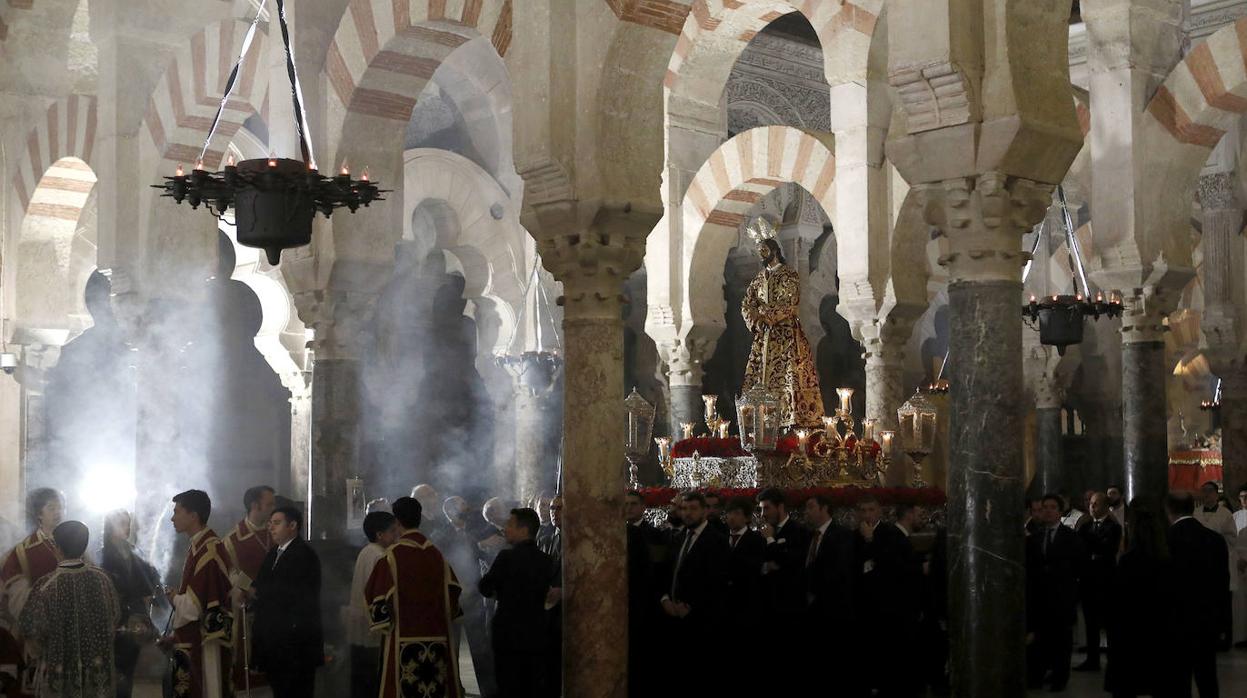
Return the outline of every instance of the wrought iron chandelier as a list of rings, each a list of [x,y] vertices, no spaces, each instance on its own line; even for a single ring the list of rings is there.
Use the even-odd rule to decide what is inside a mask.
[[[1087,281],[1079,243],[1074,230],[1063,189],[1059,185],[1057,189],[1058,203],[1062,213],[1069,251],[1074,294],[1055,294],[1039,299],[1032,295],[1022,310],[1024,316],[1039,324],[1040,340],[1042,344],[1056,347],[1059,355],[1064,355],[1066,348],[1070,345],[1081,343],[1083,338],[1083,318],[1090,317],[1097,320],[1102,316],[1113,318],[1121,315],[1123,308],[1120,297],[1114,291],[1107,299],[1101,291],[1096,292],[1093,300]],[[1036,252],[1047,225],[1042,223],[1035,244]]]
[[[204,160],[253,38],[265,4],[263,0],[245,37],[239,56],[228,79],[222,99],[194,169],[188,175],[180,164],[174,176],[166,176],[162,184],[151,185],[178,204],[186,202],[195,210],[202,204],[218,218],[233,208],[239,244],[265,250],[269,264],[278,265],[282,250],[311,244],[313,218],[318,211],[328,218],[336,209],[345,208],[354,213],[358,208],[383,199],[381,189],[369,179],[366,168],[359,179],[352,179],[345,164],[336,176],[328,177],[318,172],[307,135],[307,123],[289,35],[283,0],[276,0],[278,18],[284,45],[302,161],[274,157],[245,160],[235,165],[232,154],[221,172],[209,172],[204,169]]]

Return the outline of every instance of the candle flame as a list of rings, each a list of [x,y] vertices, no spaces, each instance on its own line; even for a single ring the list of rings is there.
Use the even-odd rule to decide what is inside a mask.
[[[369,171],[367,167],[365,167],[361,175],[361,181],[365,182],[369,182]]]
[[[340,169],[340,174],[344,176],[349,176],[349,167],[345,162]]]
[[[184,169],[183,165],[179,163],[176,169],[176,177],[184,177]]]
[[[227,166],[232,167],[236,165],[234,154],[230,153],[227,160]]]
[[[268,161],[268,166],[271,168],[275,168],[277,164],[277,162],[275,158],[270,157]]]
[[[193,169],[198,170],[203,170],[203,161],[204,160],[200,159],[196,162],[195,168]]]

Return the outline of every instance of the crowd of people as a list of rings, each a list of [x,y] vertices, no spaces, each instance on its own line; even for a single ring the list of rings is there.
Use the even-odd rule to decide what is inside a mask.
[[[629,690],[636,697],[736,691],[797,694],[815,678],[833,677],[842,695],[903,697],[948,694],[947,537],[922,507],[899,502],[886,522],[880,502],[866,492],[849,514],[834,512],[831,501],[818,495],[793,503],[781,489],[766,489],[753,498],[724,501],[714,492],[685,491],[665,509],[650,508],[640,492],[628,492],[621,520],[627,535]],[[266,688],[275,698],[311,696],[325,655],[320,559],[303,534],[303,513],[268,487],[258,485],[242,496],[246,515],[222,538],[208,526],[213,504],[205,491],[189,490],[173,497],[171,523],[188,545],[176,587],[167,589],[136,547],[132,514],[119,510],[106,515],[98,553],[89,552],[88,527],[65,517],[64,497],[51,488],[32,491],[26,504],[33,530],[0,562],[0,694],[7,696],[130,696],[140,653],[154,643],[166,652],[166,695],[211,698]],[[1104,689],[1116,696],[1190,696],[1193,682],[1202,698],[1217,696],[1216,652],[1247,647],[1247,486],[1237,493],[1241,506],[1233,513],[1213,482],[1199,494],[1171,493],[1160,506],[1137,500],[1126,506],[1117,487],[1085,494],[1085,512],[1055,493],[1028,502],[1025,527],[1027,679],[1031,687],[1063,691],[1072,671],[1104,671]],[[485,502],[478,518],[465,500],[420,484],[407,496],[369,504],[344,615],[352,697],[463,696],[458,647],[467,644],[480,694],[489,697],[556,697],[562,695],[562,500],[557,496],[515,507],[496,497]],[[723,653],[752,651],[769,657],[767,673],[722,664]],[[1071,666],[1079,610],[1086,633],[1085,662]],[[152,622],[155,604],[168,604],[166,628]],[[672,652],[695,671],[669,671]]]
[[[1026,534],[1028,683],[1034,689],[1064,690],[1072,671],[1104,672],[1103,689],[1117,698],[1140,696],[1192,696],[1192,682],[1202,698],[1219,696],[1215,654],[1247,647],[1247,485],[1236,492],[1240,504],[1234,512],[1214,482],[1207,482],[1198,493],[1172,492],[1161,503],[1138,498],[1126,505],[1118,486],[1084,494],[1085,512],[1060,495],[1050,494],[1027,502]],[[1074,667],[1072,659],[1079,609],[1085,631],[1085,660]]]

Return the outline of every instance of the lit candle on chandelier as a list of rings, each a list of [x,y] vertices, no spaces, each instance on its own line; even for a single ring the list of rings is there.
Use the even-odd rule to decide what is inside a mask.
[[[872,419],[865,419],[862,423],[863,432],[862,437],[865,441],[869,442],[874,440],[876,420]]]
[[[683,434],[683,439],[687,440],[693,438],[694,423],[681,423],[681,426]]]

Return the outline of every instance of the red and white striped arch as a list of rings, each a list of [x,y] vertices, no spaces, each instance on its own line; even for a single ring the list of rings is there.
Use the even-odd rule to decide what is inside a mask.
[[[488,41],[500,57],[509,47],[512,29],[512,0],[351,0],[331,43],[325,61],[329,87],[327,130],[334,168],[347,164],[356,172],[365,167],[383,187],[400,189],[403,178],[403,144],[408,122],[418,98],[440,65],[461,46],[473,41]],[[393,246],[403,231],[401,190],[394,192],[385,201],[360,210],[352,217],[334,216],[332,225],[350,232],[332,237],[336,252],[342,258],[367,259],[383,265],[393,263]],[[369,235],[355,234],[362,229],[370,231]]]
[[[664,82],[666,88],[706,104],[717,104],[728,73],[750,40],[769,24],[785,14],[800,10],[815,29],[824,51],[825,61],[829,64],[841,55],[840,46],[860,47],[860,72],[864,78],[869,44],[884,0],[699,0],[694,0],[669,63]]]
[[[723,326],[725,308],[722,293],[712,293],[705,290],[721,288],[725,261],[730,250],[738,245],[740,227],[755,204],[778,187],[788,183],[800,185],[820,203],[830,218],[834,218],[835,156],[830,136],[783,126],[768,126],[748,130],[723,143],[710,157],[693,178],[683,201],[684,258],[686,266],[683,294],[691,312],[691,325]]]
[[[189,169],[195,165],[223,95],[230,72],[239,55],[249,24],[241,21],[229,20],[207,26],[195,35],[175,53],[149,100],[143,128],[160,159],[168,163],[182,163]],[[228,144],[247,118],[256,113],[263,115],[267,111],[266,98],[267,82],[261,69],[264,62],[266,37],[257,32],[242,65],[237,82],[224,111],[212,144],[204,158],[204,166],[210,170],[218,168]]]
[[[96,97],[71,94],[51,104],[45,113],[28,133],[10,178],[18,205],[14,221],[20,225],[22,218],[29,214],[76,222],[94,181],[91,170],[94,160],[98,118]],[[58,172],[49,173],[54,164]],[[37,188],[50,190],[46,192],[36,192]]]
[[[329,47],[326,59],[326,73],[330,86],[331,115],[330,138],[336,142],[350,114],[406,124],[418,96],[444,58],[476,35],[487,37],[501,57],[510,45],[512,29],[512,0],[351,0]]]

